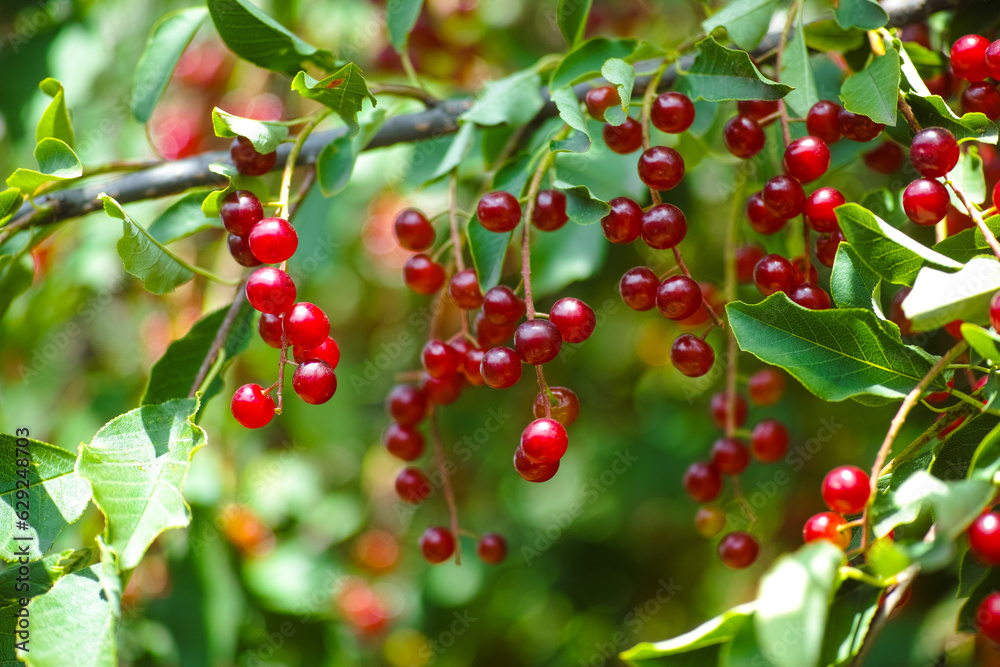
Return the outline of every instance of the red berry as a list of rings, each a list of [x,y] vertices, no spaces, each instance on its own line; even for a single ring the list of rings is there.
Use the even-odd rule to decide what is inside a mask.
[[[421,470],[415,467],[405,467],[398,475],[395,481],[395,489],[399,497],[404,501],[413,504],[420,504],[432,494],[433,489],[427,478]]]
[[[716,440],[711,450],[712,464],[724,475],[737,475],[743,472],[749,464],[749,452],[745,444],[737,438],[726,438]]]
[[[937,181],[928,179],[917,179],[909,184],[904,191],[902,200],[905,214],[914,223],[923,226],[932,226],[944,219],[946,215],[950,201],[948,193],[944,185]]]
[[[561,349],[562,339],[559,329],[551,322],[545,320],[531,319],[519,325],[514,334],[514,347],[521,359],[530,365],[538,365],[547,363],[555,358]]]
[[[1000,80],[1000,39],[991,43],[985,52],[985,61],[990,77],[996,80]]]
[[[394,231],[400,246],[405,249],[417,252],[426,250],[433,245],[435,238],[435,233],[431,224],[421,211],[411,208],[407,208],[398,213],[394,222]]]
[[[765,205],[763,195],[760,191],[750,196],[747,200],[745,207],[745,214],[752,228],[758,233],[768,235],[773,234],[784,228],[787,223],[787,218],[781,216],[774,213]]]
[[[305,302],[298,302],[285,314],[285,330],[289,344],[309,349],[317,347],[327,340],[330,330],[329,320],[321,308],[311,303]]]
[[[249,235],[248,239],[250,248],[256,258],[265,263],[274,264],[284,262],[292,256],[297,248],[298,240],[295,230],[287,221],[281,218],[265,218],[254,226]]]
[[[653,125],[662,132],[673,134],[678,134],[687,130],[692,124],[695,118],[695,108],[689,97],[683,94],[675,92],[661,93],[653,102],[650,111],[650,119]]]
[[[549,418],[541,418],[533,421],[527,425],[522,433],[520,441],[520,449],[531,462],[542,465],[550,465],[558,462],[566,452],[568,444],[568,438],[565,428],[556,420]]]
[[[837,190],[831,187],[823,187],[811,193],[807,199],[804,210],[805,219],[812,229],[821,233],[826,233],[839,229],[838,221],[833,209],[846,203],[846,198]]]
[[[721,474],[717,467],[711,463],[701,462],[695,462],[690,465],[683,477],[683,485],[688,495],[697,502],[704,503],[714,500],[721,493],[722,483]]]
[[[929,91],[932,95],[937,95],[946,100],[952,96],[955,90],[955,80],[949,67],[935,75],[925,79],[925,83]]]
[[[449,345],[441,340],[434,339],[427,342],[421,351],[421,359],[423,367],[432,378],[443,378],[451,376],[457,373],[462,362],[461,356]]]
[[[596,315],[590,306],[578,299],[566,297],[558,300],[552,307],[549,313],[549,321],[556,326],[564,342],[571,343],[581,343],[588,339],[596,327]]]
[[[695,526],[698,533],[707,538],[713,537],[719,533],[725,528],[727,520],[725,513],[719,508],[714,506],[707,507],[699,507],[695,515]]]
[[[228,247],[231,255],[240,265],[247,267],[254,267],[259,266],[263,263],[253,255],[247,238],[229,233],[227,236]]]
[[[531,222],[538,229],[544,231],[554,231],[564,226],[568,219],[566,208],[567,202],[565,194],[557,190],[541,190],[537,196]]]
[[[640,157],[638,163],[638,173],[640,178],[649,188],[661,191],[671,190],[679,184],[685,174],[685,167],[684,162],[680,154],[672,148],[661,146],[654,146],[645,151]]]
[[[991,326],[993,327],[995,331],[1000,331],[1000,292],[998,292],[991,298],[989,316]]]
[[[300,363],[311,360],[318,360],[326,362],[331,368],[336,369],[340,358],[340,352],[338,344],[332,338],[328,337],[319,345],[311,348],[304,348],[296,345],[293,349],[293,355],[297,363]]]
[[[966,88],[961,97],[961,104],[964,111],[968,113],[981,113],[985,115],[992,121],[1000,120],[1000,96],[995,85],[989,82],[972,83]]]
[[[983,563],[992,567],[1000,565],[1000,513],[994,512],[987,512],[979,516],[969,527],[967,531],[970,550],[977,559]]]
[[[722,563],[728,567],[735,569],[744,569],[752,565],[756,560],[759,554],[760,546],[756,539],[748,533],[740,531],[735,531],[726,535],[720,542],[718,548],[718,555]]]
[[[795,270],[791,263],[786,259],[776,254],[769,254],[760,260],[754,270],[754,282],[756,287],[765,297],[779,291],[788,292],[793,288],[796,279]]]
[[[805,544],[820,540],[827,540],[843,550],[850,546],[851,534],[850,529],[840,530],[847,523],[843,516],[834,512],[823,512],[810,517],[806,522],[803,528],[803,540]]]
[[[863,159],[867,167],[876,172],[884,174],[891,174],[899,170],[903,163],[903,152],[899,145],[891,141],[885,141],[876,148],[863,154]]]
[[[425,295],[430,295],[439,291],[444,284],[446,277],[444,267],[431,259],[428,255],[421,253],[409,258],[404,265],[403,271],[405,283],[409,289],[418,294]]]
[[[515,351],[506,347],[494,347],[487,351],[482,358],[481,367],[481,373],[486,385],[495,389],[504,389],[514,386],[522,375],[522,361]]]
[[[626,272],[621,279],[619,287],[622,298],[628,307],[638,311],[645,311],[651,309],[656,303],[656,298],[659,284],[659,280],[654,272],[646,267],[636,267]]]
[[[325,361],[311,360],[298,365],[293,375],[292,383],[295,393],[306,403],[317,405],[325,403],[330,400],[336,391],[337,383],[335,372]]]
[[[984,598],[977,609],[975,620],[976,626],[983,635],[994,642],[1000,643],[1000,592],[992,592]]]
[[[295,303],[296,291],[295,284],[287,273],[277,268],[271,267],[262,267],[257,269],[251,274],[246,283],[246,292],[248,300],[253,307],[260,312],[272,314],[279,314],[288,310]]]
[[[790,300],[803,307],[812,310],[822,310],[829,309],[831,305],[830,297],[823,289],[808,281],[794,287],[788,294]]]
[[[234,139],[230,147],[231,158],[238,171],[243,175],[254,176],[261,176],[269,172],[276,164],[277,156],[275,151],[264,154],[259,153],[254,147],[251,141],[244,137],[240,136]]]
[[[986,51],[991,44],[989,40],[980,35],[970,34],[957,39],[952,46],[950,56],[952,69],[955,75],[963,79],[973,82],[981,81],[990,75],[986,62]]]
[[[682,334],[675,339],[672,345],[670,354],[672,363],[680,372],[689,377],[700,377],[707,373],[714,363],[715,356],[714,351],[710,345],[700,338],[691,334]]]
[[[698,282],[702,295],[702,308],[696,311],[693,315],[678,322],[681,326],[688,327],[694,327],[699,326],[709,320],[709,308],[718,315],[722,312],[722,307],[719,301],[719,296],[716,288],[713,284],[703,281]]]
[[[281,315],[275,315],[265,313],[261,315],[258,327],[259,333],[262,339],[270,346],[280,349],[282,345],[283,324]]]
[[[393,422],[386,430],[383,436],[383,443],[390,454],[405,461],[413,461],[417,459],[423,454],[425,445],[423,436],[413,427]]]
[[[914,23],[901,27],[899,31],[899,39],[903,42],[915,42],[928,49],[931,49],[929,27],[926,21]]]
[[[540,392],[536,397],[533,406],[533,413],[536,418],[546,417],[546,403],[549,403],[550,416],[565,427],[570,426],[576,419],[579,413],[580,407],[579,399],[573,391],[564,387],[553,386],[549,388],[552,399]]]
[[[478,347],[475,347],[470,344],[465,352],[461,372],[473,386],[482,386],[486,383],[481,370],[482,361],[485,356],[485,351]]]
[[[937,178],[946,176],[957,164],[960,157],[960,152],[957,140],[951,132],[946,129],[938,127],[930,127],[917,132],[912,141],[910,149],[910,159],[914,166],[921,175],[927,178]]]
[[[421,537],[419,542],[421,551],[425,559],[432,564],[437,564],[446,561],[451,557],[455,550],[455,539],[451,532],[447,529],[442,527],[431,527],[426,530]]]
[[[435,405],[449,405],[457,400],[460,395],[464,385],[464,375],[456,373],[450,376],[442,378],[427,377],[424,382],[423,387],[424,392],[427,397],[429,402]]]
[[[766,138],[763,130],[753,118],[745,115],[736,115],[725,125],[723,137],[727,150],[736,157],[744,159],[749,159],[761,151],[764,147]]]
[[[791,142],[786,149],[784,156],[784,165],[788,174],[800,182],[804,183],[813,181],[824,175],[829,167],[831,158],[829,148],[822,139],[812,136],[806,136]]]
[[[873,140],[881,133],[884,126],[871,120],[869,117],[851,112],[845,109],[841,109],[838,113],[838,121],[840,130],[844,137],[857,142],[867,142]]]
[[[616,153],[623,154],[629,154],[639,149],[642,145],[642,132],[640,123],[630,117],[618,126],[605,124],[603,128],[603,138],[609,149]]]
[[[725,429],[727,420],[727,412],[728,408],[727,401],[728,392],[718,392],[711,397],[710,404],[710,408],[713,425],[719,429]],[[741,394],[737,393],[735,397],[734,414],[734,427],[739,428],[746,422],[748,406],[745,399]]]
[[[274,416],[275,405],[270,396],[264,394],[261,386],[251,383],[239,387],[234,394],[231,403],[231,410],[234,417],[244,427],[252,429],[260,428],[268,424]]]
[[[516,328],[516,322],[508,325],[503,325],[495,324],[482,313],[478,313],[475,320],[476,339],[480,347],[487,348],[495,346],[509,340],[513,335]]]
[[[502,233],[511,231],[518,226],[522,215],[521,207],[516,197],[505,191],[493,191],[483,196],[477,206],[477,217],[484,228],[493,232]]]
[[[607,202],[612,209],[601,221],[602,229],[607,239],[613,243],[620,244],[626,244],[635,241],[640,235],[642,212],[641,207],[632,199],[625,197],[617,197]]]
[[[865,508],[870,496],[870,483],[869,476],[862,470],[854,466],[840,466],[830,471],[823,480],[822,489],[822,495],[826,504],[831,510],[847,515],[860,513]]]
[[[751,450],[755,458],[764,463],[771,463],[781,460],[787,452],[789,443],[789,433],[783,424],[775,420],[764,420],[755,425],[751,437]]]
[[[516,323],[526,314],[526,304],[513,290],[506,286],[500,285],[489,289],[484,296],[482,306],[483,314],[495,325],[512,325]]]
[[[778,112],[779,106],[778,101],[760,100],[742,100],[737,103],[737,109],[739,114],[751,117],[755,120],[759,121]]]
[[[539,483],[547,481],[553,477],[557,472],[559,468],[559,461],[552,464],[536,464],[529,460],[525,455],[522,449],[518,447],[515,452],[514,459],[514,465],[515,469],[521,477],[527,481]]]
[[[239,190],[227,194],[220,205],[220,216],[227,231],[237,236],[246,237],[254,226],[263,219],[263,208],[261,202],[251,191]]]
[[[687,228],[686,219],[682,211],[674,205],[668,203],[664,203],[652,207],[642,215],[641,234],[643,241],[650,247],[661,250],[673,248],[685,238]]]
[[[621,99],[616,87],[610,86],[601,86],[590,89],[586,93],[584,99],[585,105],[590,116],[596,120],[603,122],[605,118],[604,114],[607,109],[621,104]]]
[[[764,257],[766,251],[757,244],[751,244],[737,248],[736,253],[736,269],[738,282],[745,284],[753,282],[753,270],[758,261]]]
[[[833,266],[839,244],[846,239],[840,229],[829,234],[822,235],[817,239],[815,248],[817,260],[822,264],[828,268]]]
[[[749,381],[749,392],[751,401],[758,406],[766,406],[775,404],[782,398],[785,388],[785,380],[783,375],[775,369],[765,368],[754,374]]]
[[[666,279],[659,285],[656,298],[656,305],[661,314],[671,320],[681,320],[691,316],[702,306],[702,294],[699,285],[692,279],[685,276],[673,276]]]
[[[386,406],[389,415],[397,422],[405,426],[413,426],[421,422],[425,417],[428,405],[424,392],[416,386],[411,384],[401,384],[393,388],[387,397]]]
[[[992,202],[994,207],[1000,211],[1000,181],[998,181],[994,188],[992,192]]]
[[[806,127],[808,134],[820,138],[828,144],[836,143],[841,137],[838,116],[841,109],[840,105],[826,100],[821,100],[813,106],[807,114]]]
[[[449,295],[459,309],[470,310],[478,308],[483,302],[483,295],[480,288],[476,271],[472,268],[467,268],[454,274],[449,284]]]
[[[785,175],[779,175],[766,182],[762,194],[765,205],[773,214],[789,219],[793,218],[802,213],[805,207],[806,197],[803,189],[800,183],[792,177]]]
[[[501,536],[495,533],[486,533],[479,541],[477,547],[477,554],[483,562],[493,565],[498,565],[503,562],[507,554],[507,544],[505,539]]]

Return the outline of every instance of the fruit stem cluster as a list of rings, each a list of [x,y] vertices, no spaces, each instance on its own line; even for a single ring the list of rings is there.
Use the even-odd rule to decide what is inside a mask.
[[[434,448],[434,461],[442,480],[442,486],[448,511],[450,529],[455,538],[455,565],[461,565],[461,546],[459,538],[460,529],[455,498],[444,453],[441,434],[436,411],[432,407],[429,418]]]

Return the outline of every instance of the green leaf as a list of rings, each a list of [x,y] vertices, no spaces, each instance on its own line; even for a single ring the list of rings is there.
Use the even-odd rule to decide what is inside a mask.
[[[961,428],[949,434],[934,455],[930,470],[931,474],[940,479],[947,481],[963,479],[967,477],[975,454],[983,441],[1000,422],[1000,417],[987,413],[980,413],[966,419]]]
[[[89,444],[82,445],[76,468],[77,474],[91,482],[95,503],[106,517],[105,537],[108,545],[119,555],[121,572],[136,567],[151,542],[166,529],[187,526],[191,514],[181,492],[192,456],[205,442],[205,432],[191,421],[198,408],[198,399],[175,399],[162,404],[144,406],[119,416],[104,426]]]
[[[968,475],[970,479],[988,481],[992,483],[1000,465],[1000,426],[995,426],[990,432],[983,437],[971,459]]]
[[[995,257],[982,256],[973,259],[957,272],[943,272],[927,266],[920,270],[912,289],[901,304],[906,317],[911,320],[914,331],[929,331],[940,327],[956,319],[976,323],[988,323],[989,301],[1000,287],[1000,264]]]
[[[38,85],[41,91],[53,98],[44,112],[36,127],[36,143],[45,138],[53,138],[61,140],[71,148],[75,147],[74,138],[74,132],[69,112],[66,106],[63,86],[59,81],[53,78],[46,78]]]
[[[964,263],[981,254],[992,252],[981,230],[977,226],[972,229],[968,229],[947,238],[934,246],[934,250],[959,262]],[[1000,235],[1000,216],[993,215],[985,220],[986,226],[995,235]]]
[[[890,49],[883,55],[877,57],[862,70],[848,77],[842,85],[840,95],[846,109],[851,112],[867,116],[874,121],[891,127],[896,124],[898,92],[900,77],[900,62],[898,52]]]
[[[570,138],[552,144],[551,150],[584,153],[590,149],[592,143],[586,119],[581,110],[579,101],[571,88],[561,88],[552,93],[552,99],[556,105],[562,120],[575,131]]]
[[[745,51],[724,48],[710,37],[698,42],[699,51],[689,71],[684,74],[692,98],[713,101],[736,100],[777,100],[783,98],[792,90],[790,86],[772,81],[761,74]]]
[[[205,215],[202,209],[202,204],[207,192],[203,190],[197,190],[184,195],[173,203],[150,225],[148,230],[151,237],[160,243],[165,245],[209,229],[222,229],[221,218],[214,216],[210,217]]]
[[[803,546],[793,553],[780,557],[761,579],[754,618],[756,632],[762,646],[776,646],[783,641],[787,651],[772,651],[769,657],[776,667],[799,667],[816,664],[821,652],[828,610],[828,603],[838,578],[839,567],[844,563],[844,552],[832,543],[821,540]],[[787,642],[789,637],[796,637],[794,642]]]
[[[321,151],[316,162],[317,181],[324,196],[331,197],[341,192],[348,184],[352,174],[356,159],[351,138],[347,133],[327,144]]]
[[[78,519],[86,507],[91,495],[87,482],[73,474],[76,455],[54,445],[31,439],[20,439],[20,446],[15,435],[0,434],[0,558],[10,561],[16,560],[20,546],[27,545],[30,559],[37,559],[46,553],[64,528]],[[26,507],[29,514],[26,529],[16,527],[19,521],[24,520],[19,515]],[[28,483],[27,499],[17,497]],[[28,464],[26,468],[17,464],[19,459],[26,459]],[[31,537],[29,541],[13,539],[16,537]]]
[[[93,550],[88,548],[79,550],[67,550],[47,556],[43,559],[30,561],[28,565],[29,571],[27,582],[18,580],[20,562],[16,559],[9,564],[0,565],[0,608],[15,603],[24,598],[32,598],[48,592],[58,579],[81,569],[88,564]],[[28,591],[18,590],[18,584],[28,584]]]
[[[565,226],[553,232],[541,232],[533,235],[531,252],[532,266],[532,283],[534,292],[540,297],[560,291],[572,282],[589,278],[599,270],[603,263],[607,253],[608,244],[599,226],[575,224]]]
[[[633,39],[618,39],[612,40],[602,37],[595,37],[584,42],[565,55],[553,72],[548,86],[552,91],[595,78],[599,75],[605,62],[614,57],[632,63],[639,59],[654,57],[659,49]]]
[[[877,610],[883,590],[848,578],[839,588],[830,605],[823,642],[820,665],[838,665],[847,664],[861,650]]]
[[[34,278],[34,270],[33,263],[28,256],[16,257],[12,255],[0,255],[0,320],[5,315],[13,300],[30,288]]]
[[[66,180],[80,177],[83,172],[82,164],[72,149],[63,141],[51,137],[40,140],[34,149],[34,155],[39,166],[39,171],[21,168],[16,169],[6,182],[9,187],[18,188],[25,194],[30,196],[42,185],[49,182]]]
[[[3,221],[8,215],[17,211],[24,202],[24,196],[18,187],[10,187],[0,191],[0,225]]]
[[[974,324],[964,323],[961,328],[963,338],[969,343],[970,347],[983,357],[991,362],[995,365],[1000,365],[1000,336],[994,333]]]
[[[404,53],[409,35],[416,23],[423,5],[423,0],[392,0],[386,4],[386,19],[390,42],[398,53]]]
[[[839,6],[834,9],[835,18],[842,28],[856,27],[865,30],[875,30],[884,26],[888,21],[888,15],[884,9],[878,5],[875,0],[840,0]]]
[[[998,142],[998,129],[996,124],[991,121],[982,113],[966,113],[960,117],[956,115],[940,96],[921,97],[913,92],[907,92],[905,97],[921,127],[942,127],[950,131],[961,143],[967,141],[978,141],[994,144]]]
[[[570,47],[575,47],[583,38],[592,4],[592,0],[558,0],[556,20],[560,30]]]
[[[446,175],[459,166],[473,145],[477,127],[472,123],[463,123],[453,138],[441,161],[432,174],[428,182],[431,182]]]
[[[971,551],[966,551],[962,560],[959,571],[959,588],[957,594],[958,599],[968,597],[990,572],[990,568],[982,563],[973,555]]]
[[[238,56],[260,67],[290,75],[300,69],[303,62],[308,61],[327,71],[331,71],[337,68],[336,58],[331,52],[314,47],[300,39],[247,0],[207,0],[208,8],[217,31],[228,47]]]
[[[757,602],[749,602],[733,608],[690,631],[671,639],[655,643],[643,642],[620,654],[621,659],[629,661],[641,661],[685,653],[702,648],[725,643],[732,640],[740,630],[753,617]]]
[[[612,106],[605,111],[605,120],[612,125],[621,125],[627,119],[636,73],[634,67],[623,60],[616,58],[612,58],[605,62],[600,72],[608,82],[616,86],[621,102],[621,106]]]
[[[987,195],[982,159],[978,156],[978,148],[972,147],[967,152],[963,152],[956,167],[947,175],[947,179],[953,183],[956,187],[963,191],[971,202],[981,202],[985,200]],[[960,199],[949,189],[951,204],[962,213],[969,213]]]
[[[208,11],[205,7],[196,6],[167,13],[154,24],[136,68],[131,103],[132,114],[138,121],[145,123],[149,121],[157,104],[165,91],[174,70],[184,51],[207,17]]]
[[[240,174],[232,163],[213,163],[208,166],[209,171],[223,176],[226,180],[225,187],[208,193],[201,205],[203,214],[207,217],[214,218],[220,216],[220,205],[225,196],[235,190],[247,190],[252,192],[262,201],[269,201],[268,194],[268,189],[262,180],[257,177],[250,177]]]
[[[785,98],[785,101],[795,115],[805,117],[809,111],[819,100],[815,79],[809,56],[809,52],[805,40],[801,13],[799,13],[796,30],[787,45],[782,62],[780,77],[781,81],[794,87]]]
[[[534,69],[527,69],[513,74],[504,78],[486,83],[484,90],[478,97],[470,109],[462,114],[459,119],[464,122],[488,126],[503,124],[522,125],[533,119],[545,104],[541,94],[541,78]]]
[[[842,230],[847,240],[870,268],[884,280],[895,284],[912,285],[922,266],[931,266],[946,269],[960,269],[961,264],[918,243],[904,233],[892,227],[860,205],[850,203],[839,207],[835,211]]]
[[[361,111],[364,100],[369,99],[373,107],[377,104],[376,98],[370,92],[360,69],[353,63],[348,63],[331,75],[319,81],[315,80],[305,72],[298,72],[291,85],[291,89],[312,100],[316,101],[333,110],[348,126],[352,134],[358,132],[357,114]]]
[[[852,246],[847,242],[839,244],[830,279],[831,294],[838,308],[861,308],[870,310],[879,318],[882,329],[898,338],[899,331],[896,325],[886,320],[881,308],[881,279],[864,262]]]
[[[952,543],[982,511],[993,497],[991,482],[977,479],[972,480],[942,481],[925,470],[914,472],[895,492],[894,501],[900,509],[901,516],[915,516],[914,508],[926,504],[932,508],[936,525],[935,543]],[[897,521],[894,515],[879,521],[875,528],[876,535],[882,537],[897,525],[904,522]]]
[[[843,29],[832,19],[819,21],[815,21],[805,25],[805,39],[808,46],[816,51],[832,51],[849,52],[861,47],[865,42],[865,32],[857,29]]]
[[[921,349],[905,345],[882,329],[872,311],[865,309],[835,309],[815,311],[797,306],[782,293],[776,293],[757,305],[733,302],[727,306],[731,326],[741,348],[768,363],[785,369],[813,393],[827,401],[839,401],[852,397],[870,403],[903,398],[929,370],[933,362]]]
[[[98,198],[103,201],[105,211],[109,216],[123,220],[123,235],[117,244],[117,251],[122,260],[126,271],[142,280],[146,289],[155,294],[164,294],[192,279],[195,274],[179,258],[151,236],[149,232],[132,220],[118,202],[105,193],[101,193]]]
[[[582,225],[588,225],[597,223],[610,212],[610,206],[592,194],[588,187],[581,185],[574,185],[557,179],[552,185],[556,189],[562,191],[567,197],[567,214],[570,220]]]
[[[513,232],[495,233],[485,229],[474,216],[468,223],[466,230],[469,246],[481,288],[483,292],[497,285],[501,276],[504,260]]]
[[[900,88],[905,92],[911,92],[918,96],[929,97],[930,92],[913,62],[911,50],[898,39],[892,39],[892,48],[900,55],[902,79]],[[940,57],[932,52],[910,41],[910,47],[919,48],[938,60],[934,67],[941,67]],[[908,123],[903,126],[908,129]]]
[[[216,136],[224,138],[244,137],[250,141],[258,152],[265,154],[274,152],[277,148],[288,136],[288,128],[285,124],[278,122],[253,120],[236,116],[216,107],[212,112],[212,124]]]
[[[759,45],[767,31],[774,11],[777,5],[777,0],[736,0],[713,14],[703,21],[701,26],[706,34],[710,33],[718,27],[725,27],[729,37],[736,45],[745,50],[753,50]]]

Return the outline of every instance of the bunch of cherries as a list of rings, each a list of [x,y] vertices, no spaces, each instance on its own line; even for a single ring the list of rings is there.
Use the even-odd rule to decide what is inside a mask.
[[[995,81],[1000,81],[1000,39],[991,43],[987,38],[976,34],[968,34],[956,40],[951,47],[950,58],[951,69],[954,75],[970,83],[961,95],[961,104],[964,111],[984,113],[992,121],[1000,120],[1000,95],[995,84],[985,79],[991,78]]]

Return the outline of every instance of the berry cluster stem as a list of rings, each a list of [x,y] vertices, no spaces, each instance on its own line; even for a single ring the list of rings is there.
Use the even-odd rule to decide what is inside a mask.
[[[788,37],[793,27],[800,8],[800,0],[794,0],[789,8],[785,24],[779,38],[779,42],[776,50],[775,75],[775,80],[780,82],[780,74],[785,50],[787,46]],[[790,119],[788,109],[784,99],[779,99],[778,105],[784,144],[787,147],[792,141],[790,129]]]
[[[448,211],[451,242],[456,265],[458,270],[461,271],[465,269],[461,236],[459,231],[457,217],[458,213],[457,204],[457,195],[458,173],[456,167],[451,173],[449,180],[449,207]]]
[[[440,428],[436,412],[432,410],[430,414],[431,431],[434,444],[434,461],[442,479],[442,486],[448,511],[450,529],[455,539],[455,561],[457,566],[461,564],[460,528],[455,498],[444,453]]]
[[[296,138],[289,153],[283,170],[280,190],[279,205],[276,215],[280,217],[288,217],[289,211],[289,202],[292,176],[302,148],[309,136],[322,121],[332,113],[332,109],[324,109],[316,114],[303,128]]]

